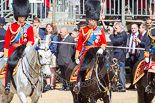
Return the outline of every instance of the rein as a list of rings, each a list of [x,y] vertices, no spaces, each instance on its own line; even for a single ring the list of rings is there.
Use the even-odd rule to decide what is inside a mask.
[[[23,55],[21,59],[22,66],[22,70],[23,74],[28,78],[26,79],[30,82],[32,89],[32,90],[30,94],[30,96],[32,96],[35,88],[37,91],[37,85],[39,82],[39,78],[37,77],[41,76],[42,78],[42,72],[43,72],[41,69],[40,73],[38,73],[34,70],[32,66],[28,60],[27,56],[25,55]],[[31,72],[29,72],[25,69],[24,71],[24,64],[26,68],[27,67],[25,63],[23,61],[23,57],[25,56],[28,66],[36,75],[37,73],[37,76],[33,77],[32,76],[30,73]],[[40,69],[41,65],[39,61],[39,56],[37,61],[36,61]],[[31,80],[33,79],[37,79],[37,81],[35,83]],[[38,57],[38,53],[37,51],[37,55]],[[26,71],[25,72],[25,70],[26,70]]]
[[[96,65],[96,69],[95,67],[97,80],[98,82],[97,83],[105,90],[102,92],[107,92],[108,90],[109,89],[105,87],[101,82],[98,75],[98,69],[99,69],[98,65],[99,65],[98,57],[97,55]],[[102,91],[100,87],[98,86],[100,91]]]
[[[107,70],[108,77],[109,85],[110,86],[106,87],[102,84],[104,83],[100,83],[102,82],[100,81],[98,72],[99,70],[99,62],[98,57],[97,55],[96,64],[96,69],[95,67],[96,76],[98,83],[97,81],[98,90],[99,88],[100,92],[105,92],[103,93],[107,92],[107,95],[109,95],[109,101],[111,101],[111,95],[109,89],[111,87],[110,82],[109,70]],[[103,91],[102,90],[100,87],[100,86],[105,90]],[[104,81],[106,84],[105,80]]]

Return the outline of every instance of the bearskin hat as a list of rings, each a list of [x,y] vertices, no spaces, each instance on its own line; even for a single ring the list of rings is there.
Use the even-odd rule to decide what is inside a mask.
[[[99,20],[100,16],[101,8],[100,0],[87,0],[86,3],[86,19],[88,19]]]
[[[30,9],[29,11],[30,5],[29,4],[29,0],[13,0],[13,5],[14,17],[17,21],[18,19],[18,17],[22,17],[22,16],[27,18],[29,14]]]

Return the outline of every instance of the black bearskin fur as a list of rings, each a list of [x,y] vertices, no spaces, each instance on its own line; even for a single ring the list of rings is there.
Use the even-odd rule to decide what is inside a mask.
[[[14,68],[15,68],[15,67],[17,64],[20,58],[21,58],[24,51],[26,47],[26,44],[22,44],[22,45],[16,48],[15,50],[8,59],[8,61],[7,62],[9,67]]]
[[[27,18],[29,14],[30,9],[29,11],[30,5],[29,4],[29,0],[13,0],[13,5],[14,17],[16,20],[17,21],[19,20],[16,18],[21,17],[22,17],[22,16]]]
[[[99,0],[87,0],[86,3],[86,17],[87,21],[88,19],[99,20],[100,17],[101,5]]]
[[[94,64],[96,60],[96,53],[100,47],[95,47],[97,48],[90,48],[84,56],[81,62],[81,63],[80,71],[87,70],[85,69],[91,68],[92,68],[92,67]]]

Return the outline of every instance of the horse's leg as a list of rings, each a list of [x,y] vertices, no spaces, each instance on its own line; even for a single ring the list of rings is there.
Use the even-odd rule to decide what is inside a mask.
[[[138,99],[138,103],[146,103],[145,100],[145,94],[144,96],[145,92],[145,89],[141,83],[137,83],[136,85],[137,87]]]
[[[19,98],[22,103],[27,103],[27,99],[25,95],[22,91],[18,91],[17,93]]]
[[[38,83],[38,87],[36,91],[35,89],[35,91],[31,97],[31,103],[37,103],[41,94],[41,84]]]
[[[78,95],[76,94],[72,91],[70,92],[72,92],[73,100],[74,103],[88,103],[88,98],[84,97],[83,95],[79,94]],[[72,89],[71,88],[71,90],[72,90]]]
[[[96,103],[98,101],[94,100],[94,99],[95,98],[90,98],[90,103]]]
[[[36,93],[36,96],[31,97],[31,101],[32,99],[31,103],[37,103],[39,99],[39,95],[38,97]]]
[[[12,100],[14,96],[14,94],[10,92],[7,99],[8,103],[10,103]]]
[[[146,91],[144,97],[145,95],[145,103],[152,103],[153,97],[154,99],[154,94],[151,93],[147,94]]]
[[[103,99],[103,103],[109,103],[111,101],[111,95],[113,95],[111,94],[111,90],[109,90],[109,93],[107,94],[108,91],[106,93],[103,93],[103,98],[102,98]],[[109,95],[108,95],[109,94]]]
[[[4,89],[5,89],[4,85],[2,85],[1,81],[0,83],[0,103],[10,103],[13,98],[14,94],[10,92],[8,95],[5,95],[4,93]]]

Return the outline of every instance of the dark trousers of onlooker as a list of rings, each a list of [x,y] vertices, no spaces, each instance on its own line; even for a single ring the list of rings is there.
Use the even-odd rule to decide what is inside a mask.
[[[61,76],[63,81],[62,80],[63,86],[65,89],[67,87],[66,76],[66,68],[68,67],[64,66],[59,66],[61,72]]]
[[[133,73],[133,69],[134,65],[138,60],[137,54],[129,54],[130,56],[130,82],[132,86],[133,84],[133,80],[134,76]]]

